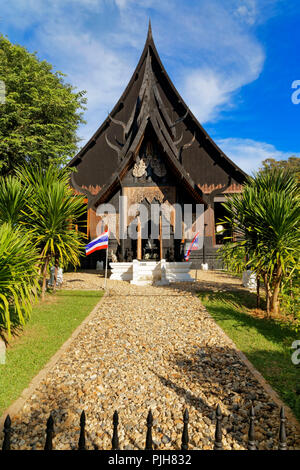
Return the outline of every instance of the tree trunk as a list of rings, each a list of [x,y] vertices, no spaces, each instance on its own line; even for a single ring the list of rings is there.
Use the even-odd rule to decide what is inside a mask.
[[[46,286],[47,270],[48,265],[49,261],[49,259],[50,258],[46,257],[43,272],[43,280],[42,287],[41,300],[44,301],[45,297]]]
[[[280,281],[278,281],[275,286],[271,299],[271,301],[270,310],[272,314],[277,315],[280,313],[279,290],[280,292]]]
[[[271,311],[274,315],[278,315],[280,312],[280,305],[279,296],[281,283],[282,277],[282,270],[280,265],[277,271],[277,272],[277,273],[274,279],[273,286],[273,293],[271,299]]]
[[[263,277],[265,286],[266,296],[266,306],[267,316],[271,315],[270,314],[270,300],[271,296],[270,289],[270,285],[269,285],[267,273],[265,273]]]

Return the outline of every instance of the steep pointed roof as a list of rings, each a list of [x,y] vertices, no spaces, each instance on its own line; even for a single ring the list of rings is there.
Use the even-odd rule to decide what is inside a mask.
[[[203,184],[210,184],[215,191],[226,188],[233,184],[241,184],[245,179],[245,173],[241,170],[223,153],[209,136],[188,108],[174,86],[166,72],[158,54],[153,39],[150,20],[147,37],[141,57],[129,83],[118,102],[103,123],[88,142],[71,161],[69,166],[76,166],[79,171],[71,176],[73,188],[88,195],[89,205],[95,207],[101,202],[105,201],[121,183],[122,179],[136,158],[147,128],[151,126],[155,133],[170,167],[181,183],[197,201],[203,201]]]

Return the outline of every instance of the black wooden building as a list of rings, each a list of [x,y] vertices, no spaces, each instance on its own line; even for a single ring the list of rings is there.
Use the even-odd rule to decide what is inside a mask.
[[[211,269],[217,268],[216,250],[223,241],[222,237],[216,233],[216,225],[223,216],[222,203],[228,194],[241,192],[246,175],[238,166],[227,157],[207,133],[189,109],[171,81],[160,59],[153,40],[150,23],[147,39],[139,62],[125,90],[111,112],[88,142],[72,160],[69,164],[77,170],[72,176],[71,183],[75,191],[86,195],[88,236],[92,239],[99,235],[104,228],[108,215],[99,212],[99,208],[104,204],[112,204],[118,212],[119,196],[127,196],[129,205],[133,203],[156,204],[168,203],[171,207],[175,204],[204,204],[205,208],[204,218],[205,234],[204,249],[192,252],[191,259],[195,267],[203,263],[203,254]],[[135,258],[144,258],[150,245],[156,257],[181,259],[184,245],[188,240],[177,240],[171,235],[170,240],[161,240],[160,236],[152,240],[142,240],[140,250],[137,241],[130,239],[121,240],[117,234],[111,233],[110,248],[122,260],[128,256]],[[98,253],[88,261],[95,265],[95,259],[102,255]],[[128,223],[132,222],[134,215],[128,217]],[[173,219],[170,227],[174,227]],[[116,223],[118,230],[119,219]]]

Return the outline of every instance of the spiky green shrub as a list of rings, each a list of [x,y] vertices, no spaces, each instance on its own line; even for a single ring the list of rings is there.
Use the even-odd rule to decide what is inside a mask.
[[[283,281],[281,289],[280,295],[282,310],[286,313],[293,318],[295,327],[298,332],[300,329],[300,268],[298,265],[297,268],[289,279]]]
[[[279,314],[280,304],[280,291],[282,282],[287,280],[292,276],[294,271],[299,264],[300,254],[300,198],[299,185],[295,176],[288,172],[276,169],[267,173],[259,173],[248,179],[243,188],[242,194],[235,194],[228,198],[227,202],[223,204],[227,211],[228,217],[226,217],[236,238],[235,245],[240,248],[244,248],[247,256],[247,266],[253,270],[264,280],[268,313]]]
[[[86,209],[83,201],[84,197],[75,195],[69,184],[69,172],[50,165],[47,169],[37,167],[19,170],[18,175],[23,183],[31,189],[31,196],[26,205],[26,213],[25,226],[27,231],[40,254],[40,269],[43,277],[42,294],[42,300],[44,297],[46,282],[47,270],[50,263],[54,264],[57,272],[58,265],[65,266],[68,264],[75,266],[79,264],[80,256],[83,252],[84,243],[82,233],[76,229],[77,221]]]
[[[4,224],[0,226],[0,325],[6,329],[10,338],[12,324],[24,324],[26,319],[30,316],[33,300],[38,288],[38,269],[37,264],[38,258],[38,254],[35,248],[32,244],[28,235],[19,228],[13,227],[9,224]]]
[[[246,255],[245,248],[234,243],[228,242],[218,249],[217,254],[218,258],[230,273],[241,274],[246,268]]]
[[[29,197],[30,189],[28,186],[23,185],[19,178],[10,176],[6,177],[0,177],[0,224],[9,223],[13,226],[17,225],[24,219],[24,215],[23,211]]]

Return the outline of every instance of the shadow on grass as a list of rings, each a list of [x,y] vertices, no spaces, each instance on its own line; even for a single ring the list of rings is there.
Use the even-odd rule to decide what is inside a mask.
[[[248,292],[229,291],[225,292],[211,292],[203,291],[198,293],[200,298],[214,318],[219,323],[229,321],[234,323],[235,327],[241,331],[249,331],[254,329],[265,338],[274,343],[283,343],[290,346],[295,339],[297,339],[297,335],[289,323],[278,319],[266,318],[259,318],[247,313],[247,309],[254,309],[256,305],[256,295]]]
[[[23,332],[24,326],[26,326],[26,322],[30,319],[25,319],[25,325],[20,324],[19,318],[18,318],[16,313],[13,310],[10,315],[11,327],[11,338],[16,338],[21,336]],[[2,319],[0,319],[0,339],[4,342],[6,347],[10,344],[9,343],[7,328],[4,325],[4,323]]]

